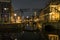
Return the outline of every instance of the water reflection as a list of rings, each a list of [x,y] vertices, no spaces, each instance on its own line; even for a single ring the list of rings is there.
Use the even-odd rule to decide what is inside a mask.
[[[6,31],[6,32],[2,32],[0,33],[0,40],[45,40],[45,37],[44,35],[43,32],[40,31],[38,28],[34,25],[33,24],[30,25],[30,24],[24,24],[20,26],[16,26],[21,28],[15,28],[16,30],[13,31],[12,29],[10,32],[8,32]],[[16,31],[15,33],[14,31]],[[14,26],[15,27],[15,25]],[[14,28],[13,29],[14,29]],[[11,31],[12,31],[12,32]]]

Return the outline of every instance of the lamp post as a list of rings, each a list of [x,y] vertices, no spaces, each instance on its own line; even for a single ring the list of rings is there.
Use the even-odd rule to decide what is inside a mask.
[[[15,22],[16,24],[16,18],[17,14],[14,14]]]

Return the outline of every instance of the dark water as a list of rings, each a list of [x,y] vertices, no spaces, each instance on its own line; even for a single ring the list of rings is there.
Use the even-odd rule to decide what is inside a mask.
[[[47,36],[46,35],[45,36],[44,33],[38,30],[36,30],[37,28],[34,29],[34,28],[29,26],[29,25],[26,25],[26,26],[22,27],[22,29],[24,29],[24,30],[21,30],[21,28],[16,27],[15,25],[13,27],[15,28],[2,28],[2,29],[0,29],[0,40],[14,40],[17,39],[17,40],[47,40]],[[35,31],[34,31],[35,30]]]
[[[14,39],[21,40],[46,40],[45,36],[43,35],[41,34],[43,33],[37,32],[31,32],[23,31],[19,33],[0,33],[0,40],[16,40]]]

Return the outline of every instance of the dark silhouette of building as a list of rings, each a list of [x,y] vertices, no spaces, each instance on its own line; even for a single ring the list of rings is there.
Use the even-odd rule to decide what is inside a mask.
[[[11,9],[11,0],[0,0],[0,19],[1,17],[0,21],[3,23],[9,23],[10,19]]]

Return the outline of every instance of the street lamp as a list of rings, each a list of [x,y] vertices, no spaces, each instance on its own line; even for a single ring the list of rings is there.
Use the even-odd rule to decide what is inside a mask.
[[[14,14],[15,18],[17,15],[18,14]]]
[[[15,20],[15,24],[16,22],[16,18],[17,14],[14,14]]]
[[[4,8],[5,11],[9,9],[8,8]]]

